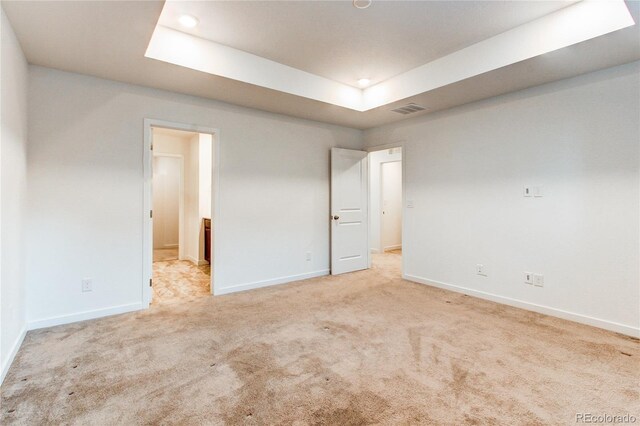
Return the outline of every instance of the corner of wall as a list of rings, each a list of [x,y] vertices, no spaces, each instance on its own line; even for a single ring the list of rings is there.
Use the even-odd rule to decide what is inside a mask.
[[[3,381],[21,345],[26,333],[27,305],[26,301],[25,232],[25,222],[27,185],[28,73],[28,64],[10,22],[0,6],[0,22],[1,58],[0,62],[2,69],[0,85],[4,88],[10,87],[14,90],[2,90],[0,105],[1,128],[0,185],[0,332],[0,383]]]
[[[26,321],[24,325],[18,334],[17,339],[13,343],[5,358],[3,358],[0,373],[0,384],[2,384],[23,342],[27,332]]]

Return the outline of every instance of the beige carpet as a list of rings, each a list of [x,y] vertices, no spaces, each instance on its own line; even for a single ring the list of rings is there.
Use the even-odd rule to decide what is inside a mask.
[[[188,301],[196,297],[210,296],[210,264],[198,266],[189,261],[171,260],[170,261],[153,262],[153,292],[152,305],[182,302]]]
[[[405,281],[399,279],[399,255],[376,255],[374,269],[346,275],[316,279],[227,296],[196,298],[189,302],[160,305],[147,311],[30,332],[2,387],[2,424],[84,424],[99,425],[171,424],[324,425],[406,424],[527,424],[574,424],[577,412],[639,415],[640,350],[638,341],[621,335]]]

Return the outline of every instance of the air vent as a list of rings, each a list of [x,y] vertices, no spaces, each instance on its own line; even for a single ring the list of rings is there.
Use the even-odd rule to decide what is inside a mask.
[[[411,103],[407,105],[399,108],[394,109],[391,111],[405,115],[411,114],[416,112],[425,110],[426,108],[413,103]]]

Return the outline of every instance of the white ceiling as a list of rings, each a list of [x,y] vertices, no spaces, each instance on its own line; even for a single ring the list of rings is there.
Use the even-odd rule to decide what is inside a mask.
[[[575,1],[376,1],[365,10],[356,9],[350,1],[321,1],[299,2],[260,1],[171,1],[166,3],[159,24],[256,55],[349,85],[357,86],[357,79],[368,78],[374,84],[468,46],[570,5]],[[178,24],[178,18],[185,13],[194,16],[201,21],[195,29],[186,29]]]
[[[565,48],[510,65],[364,112],[356,111],[143,57],[163,8],[163,3],[154,1],[126,2],[99,1],[93,2],[35,2],[3,1],[2,5],[14,28],[29,62],[33,64],[203,97],[294,116],[359,128],[368,128],[488,97],[640,59],[640,35],[637,25]],[[558,2],[379,2],[375,1],[371,8],[363,11],[353,9],[349,2],[301,2],[297,3],[263,2],[209,2],[194,6],[206,8],[219,8],[216,17],[223,16],[224,24],[206,37],[218,37],[216,41],[240,49],[251,49],[252,53],[350,84],[349,79],[359,78],[368,57],[379,73],[369,78],[381,79],[481,39],[504,29],[566,5]],[[427,110],[407,117],[389,111],[410,101],[427,106]],[[638,23],[640,2],[626,3]],[[334,15],[342,24],[338,29],[327,23],[324,17]],[[378,45],[357,37],[359,31],[377,41]],[[362,12],[375,16],[375,20],[369,20]],[[352,58],[345,52],[356,48]],[[310,8],[314,12],[306,15],[305,8]],[[349,28],[352,19],[358,23]]]

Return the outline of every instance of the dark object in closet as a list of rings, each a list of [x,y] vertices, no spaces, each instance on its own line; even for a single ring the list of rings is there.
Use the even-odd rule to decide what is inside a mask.
[[[204,218],[204,245],[205,243],[204,252],[204,256],[205,260],[211,264],[211,219]]]

